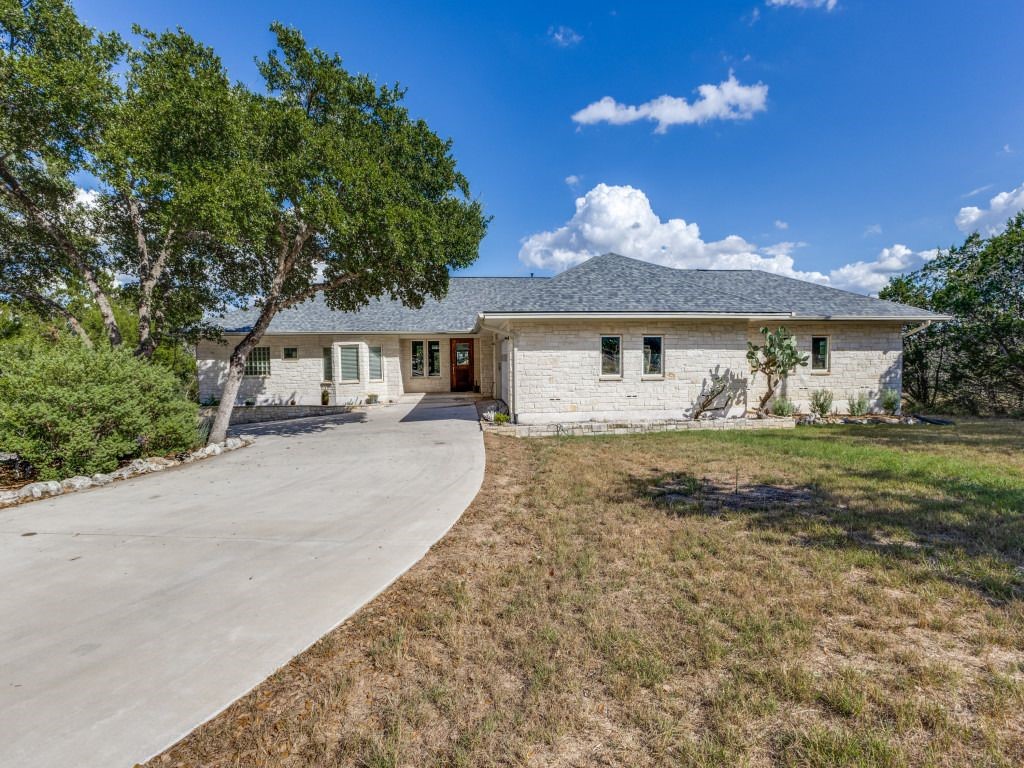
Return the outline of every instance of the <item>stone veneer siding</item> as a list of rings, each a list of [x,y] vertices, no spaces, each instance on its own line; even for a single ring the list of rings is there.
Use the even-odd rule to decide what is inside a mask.
[[[759,324],[728,320],[635,321],[629,320],[569,321],[518,321],[512,329],[513,410],[519,424],[566,423],[576,421],[610,421],[683,420],[713,371],[734,374],[737,400],[727,415],[734,416],[755,405],[765,383],[761,376],[752,381],[745,355],[747,341],[757,339]],[[837,409],[845,409],[847,396],[862,390],[869,392],[875,407],[882,388],[899,389],[902,346],[901,325],[890,322],[878,323],[836,321],[812,323],[782,323],[796,335],[798,347],[809,354],[811,335],[831,336],[831,370],[825,375],[803,368],[789,380],[783,392],[806,412],[811,389],[833,389]],[[622,377],[609,378],[600,375],[600,336],[622,336]],[[642,377],[642,338],[647,335],[663,336],[664,376]]]
[[[267,334],[258,346],[270,347],[271,372],[269,376],[247,376],[243,378],[236,403],[252,399],[256,405],[321,405],[321,388],[326,388],[330,394],[330,405],[344,405],[365,400],[367,394],[376,394],[381,402],[396,400],[405,392],[450,392],[449,338],[468,338],[468,335],[454,336],[426,335],[405,338],[393,335],[282,334]],[[225,342],[201,341],[196,349],[200,401],[207,402],[220,396],[231,351],[241,338],[237,335],[225,335]],[[441,375],[436,377],[411,377],[411,342],[413,338],[427,340],[436,339],[441,342]],[[492,335],[475,338],[476,381],[484,394],[491,395],[494,384]],[[360,381],[341,382],[339,345],[354,344],[359,345]],[[369,380],[369,346],[382,346],[383,381]],[[323,381],[322,349],[333,346],[334,379]],[[284,347],[297,347],[298,359],[284,359]]]

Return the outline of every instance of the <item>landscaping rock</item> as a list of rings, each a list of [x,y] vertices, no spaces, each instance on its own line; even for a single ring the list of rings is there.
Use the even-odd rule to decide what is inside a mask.
[[[224,451],[220,444],[215,443],[207,446],[199,452],[201,455],[206,457],[219,455]]]
[[[224,450],[235,450],[244,446],[242,440],[236,437],[229,437],[224,443]]]
[[[159,471],[171,467],[176,466],[179,462],[163,457],[157,456],[146,459],[146,463],[150,471]]]
[[[19,500],[18,490],[12,490],[10,491],[0,491],[0,507],[8,506],[15,503]]]
[[[91,478],[94,485],[100,486],[104,486],[112,482],[113,478],[110,474],[102,473],[95,473]]]
[[[64,492],[60,482],[56,481],[42,481],[29,484],[18,490],[18,495],[20,499],[37,499],[52,496],[59,495]]]
[[[62,488],[66,491],[76,491],[91,487],[94,485],[94,481],[90,478],[85,476],[75,476],[61,481]]]

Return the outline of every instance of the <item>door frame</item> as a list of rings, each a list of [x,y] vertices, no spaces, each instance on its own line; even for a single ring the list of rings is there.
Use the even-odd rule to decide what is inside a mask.
[[[475,338],[471,337],[460,337],[458,338],[450,338],[449,357],[450,357],[449,386],[451,392],[475,392],[476,376]],[[467,388],[463,389],[456,389],[456,356],[455,351],[456,343],[468,342],[470,354],[469,358],[470,378]]]

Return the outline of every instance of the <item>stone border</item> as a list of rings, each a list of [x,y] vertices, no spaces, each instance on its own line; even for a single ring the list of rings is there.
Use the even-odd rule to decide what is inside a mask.
[[[690,420],[666,420],[631,422],[571,422],[552,424],[524,425],[511,424],[499,425],[481,419],[482,429],[487,432],[518,437],[577,436],[635,434],[670,431],[719,430],[791,429],[796,427],[796,420],[791,417],[770,417],[761,419],[733,418]]]
[[[234,406],[230,421],[230,426],[234,426],[311,417],[336,415],[348,413],[353,410],[354,405],[272,405]],[[216,406],[201,406],[200,411],[200,417],[214,417],[217,410]]]
[[[59,481],[54,480],[33,482],[12,491],[0,491],[0,509],[28,502],[61,495],[90,488],[105,486],[113,482],[155,472],[190,463],[251,445],[255,438],[244,436],[242,437],[231,437],[220,443],[214,443],[186,453],[182,458],[171,459],[159,456],[135,460],[111,473],[98,473],[91,476],[78,475]]]

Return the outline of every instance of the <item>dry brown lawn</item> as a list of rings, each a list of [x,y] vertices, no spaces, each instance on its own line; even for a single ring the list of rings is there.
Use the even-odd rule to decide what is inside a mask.
[[[484,488],[460,522],[416,567],[344,625],[153,762],[152,766],[772,766],[1021,766],[1024,754],[1024,424],[994,421],[941,427],[829,427],[753,433],[701,433],[539,440],[487,437],[488,468]],[[812,504],[762,503],[739,509],[656,493],[662,485],[697,488],[707,482],[811,491]]]

